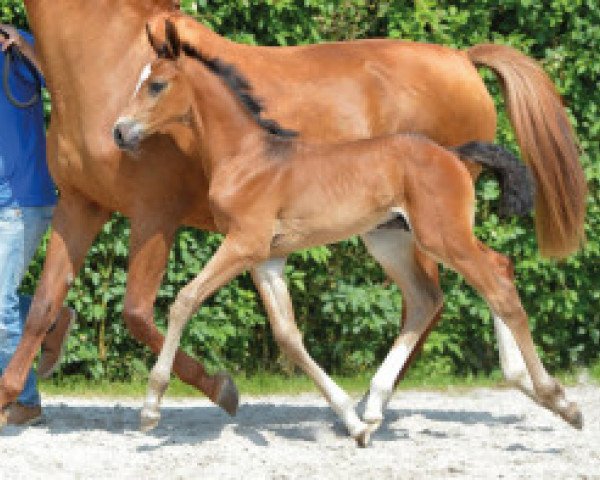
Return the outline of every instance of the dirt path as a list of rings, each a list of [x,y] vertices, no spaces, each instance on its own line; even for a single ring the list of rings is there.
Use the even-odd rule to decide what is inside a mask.
[[[137,431],[140,401],[51,398],[45,401],[47,422],[44,426],[26,429],[7,427],[0,435],[0,479],[7,479],[155,479],[255,479],[389,479],[473,478],[600,479],[600,387],[585,386],[569,389],[569,395],[581,405],[586,420],[583,432],[574,430],[521,395],[510,390],[481,389],[454,393],[443,392],[399,391],[391,403],[386,421],[368,449],[357,449],[319,396],[246,398],[236,418],[231,419],[204,400],[167,400],[159,428],[147,436]]]

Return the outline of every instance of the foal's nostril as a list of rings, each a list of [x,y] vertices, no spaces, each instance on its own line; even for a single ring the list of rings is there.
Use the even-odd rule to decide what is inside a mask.
[[[136,149],[142,139],[142,130],[137,122],[129,120],[118,120],[113,127],[113,137],[116,144],[121,150],[131,151]]]
[[[119,147],[123,147],[125,144],[124,137],[121,129],[118,125],[114,127],[113,131],[113,135],[115,142]]]

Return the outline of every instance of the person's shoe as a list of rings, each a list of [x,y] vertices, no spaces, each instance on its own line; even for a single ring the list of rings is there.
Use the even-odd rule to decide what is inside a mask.
[[[9,407],[8,412],[7,425],[24,426],[31,426],[40,424],[44,421],[41,406],[30,406],[24,405],[18,402],[15,402]]]
[[[63,354],[70,331],[76,319],[76,315],[73,309],[63,307],[54,324],[50,329],[42,343],[41,348],[41,353],[37,370],[38,375],[42,378],[48,378],[52,375],[59,365]]]

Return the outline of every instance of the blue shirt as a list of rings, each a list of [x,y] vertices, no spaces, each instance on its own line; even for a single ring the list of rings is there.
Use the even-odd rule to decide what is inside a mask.
[[[29,108],[23,109],[14,106],[9,100],[3,86],[3,76],[6,54],[0,51],[0,207],[13,206],[29,207],[54,205],[56,201],[56,190],[50,177],[46,163],[46,143],[43,112],[43,107],[41,99]],[[9,78],[10,90],[14,97],[21,101],[29,100],[36,91],[36,80],[21,60],[12,63]],[[25,32],[19,32],[28,43],[33,44],[33,37]]]

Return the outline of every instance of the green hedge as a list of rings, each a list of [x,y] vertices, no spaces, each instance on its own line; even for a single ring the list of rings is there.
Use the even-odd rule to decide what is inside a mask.
[[[492,180],[483,178],[478,185],[477,235],[491,246],[515,259],[518,284],[542,358],[551,369],[564,369],[597,361],[600,341],[600,136],[599,105],[600,6],[596,0],[457,0],[453,1],[277,0],[182,1],[184,8],[223,35],[242,42],[270,45],[285,45],[377,36],[433,42],[462,47],[489,41],[509,44],[540,60],[564,96],[581,141],[582,157],[590,187],[585,249],[561,264],[542,260],[537,253],[532,219],[500,221],[494,212],[499,189]],[[367,256],[361,243],[354,238],[342,244],[300,253],[291,257],[287,271],[298,318],[310,353],[330,371],[345,373],[371,369],[382,359],[398,331],[401,298],[395,286],[385,286],[380,268]],[[130,337],[121,318],[125,286],[129,228],[126,220],[117,216],[105,229],[87,257],[85,267],[69,293],[69,303],[77,309],[81,318],[70,339],[63,374],[79,373],[94,378],[125,379],[145,374],[153,356]],[[290,371],[290,367],[274,345],[260,302],[248,276],[242,276],[217,293],[193,318],[183,340],[184,349],[205,359],[210,365],[248,372],[261,369]],[[483,301],[452,272],[443,271],[446,306],[442,322],[432,334],[416,367],[424,374],[433,372],[458,374],[487,373],[499,367],[490,313]],[[166,309],[177,291],[197,273],[221,241],[219,237],[184,228],[178,236],[156,306],[156,321],[164,327]],[[516,149],[514,135],[505,116],[498,86],[489,72],[482,71],[501,113],[498,141]],[[25,24],[21,2],[0,0],[2,20]],[[32,266],[23,288],[32,291],[41,267],[41,255]]]

